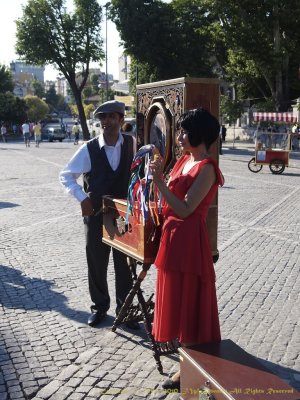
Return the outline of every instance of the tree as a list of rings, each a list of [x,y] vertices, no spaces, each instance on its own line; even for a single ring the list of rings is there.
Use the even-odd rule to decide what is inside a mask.
[[[193,0],[176,0],[169,4],[155,0],[142,1],[138,0],[111,0],[110,16],[118,28],[126,53],[132,57],[139,72],[139,83],[185,76],[213,76],[212,59],[208,52],[208,30],[203,28],[212,23],[207,13],[207,8],[203,6],[201,1]],[[131,73],[131,80],[136,79]]]
[[[86,118],[89,119],[91,114],[95,109],[94,105],[92,104],[84,104],[84,110]],[[72,115],[78,117],[78,110],[76,106],[74,105],[70,105],[70,108]]]
[[[53,111],[57,109],[59,98],[56,92],[55,87],[54,85],[51,85],[47,91],[45,95],[45,99],[47,104],[49,105],[51,111]]]
[[[17,39],[16,48],[19,55],[27,62],[39,65],[54,64],[66,78],[72,91],[78,110],[84,138],[88,140],[89,134],[82,102],[82,92],[89,74],[90,61],[98,61],[104,58],[102,47],[103,42],[100,36],[100,25],[102,14],[101,8],[96,0],[74,0],[74,12],[68,11],[65,5],[65,0],[29,0],[23,10],[23,16],[17,20]]]
[[[235,139],[235,128],[237,119],[240,118],[244,111],[243,104],[239,101],[235,99],[230,99],[229,97],[225,96],[221,96],[220,99],[220,110],[222,118],[222,122],[225,122],[230,124],[234,123],[233,143],[234,145]]]
[[[9,70],[4,65],[0,65],[0,93],[11,92],[13,91],[14,85],[13,83],[11,74]]]
[[[90,74],[87,80],[85,88],[83,90],[84,97],[87,98],[98,94],[99,92],[99,75],[97,74]]]
[[[217,76],[235,85],[238,98],[255,98],[272,99],[277,110],[286,110],[290,104],[290,99],[298,97],[300,89],[299,69],[300,61],[300,32],[298,28],[300,19],[300,2],[296,0],[287,0],[283,2],[278,0],[201,0],[174,0],[168,4],[158,0],[130,0],[111,0],[110,16],[117,25],[125,50],[132,57],[134,67],[130,75],[131,89],[136,83],[135,69],[138,69],[139,83],[182,76],[195,76],[208,77]]]
[[[38,97],[36,96],[26,95],[24,99],[26,103],[27,107],[27,115],[29,120],[32,121],[38,121],[44,119],[49,111],[48,105],[42,100]]]
[[[0,121],[19,123],[24,122],[27,118],[27,107],[24,99],[14,96],[10,91],[5,93],[0,93]]]
[[[226,96],[221,96],[220,101],[220,113],[222,117],[223,122],[225,122],[230,124],[234,123],[235,124],[237,119],[240,118],[244,111],[243,105],[241,101],[231,99]]]
[[[87,119],[89,119],[91,115],[91,113],[93,113],[95,109],[94,105],[92,104],[87,104],[89,105],[84,105],[85,114]]]
[[[272,97],[277,110],[286,110],[290,103],[291,82],[300,90],[300,83],[296,82],[298,69],[300,64],[299,48],[300,44],[300,33],[294,26],[298,26],[300,19],[300,5],[298,0],[289,0],[282,2],[275,0],[262,1],[258,0],[226,0],[207,0],[210,6],[210,12],[215,14],[219,20],[219,27],[218,31],[222,30],[222,37],[229,52],[228,60],[224,65],[225,77],[237,84],[240,90],[245,94],[249,92],[264,98]]]
[[[45,98],[46,95],[45,90],[43,83],[37,80],[34,80],[31,85],[32,85],[33,91],[34,91],[34,95],[40,98],[41,99]]]

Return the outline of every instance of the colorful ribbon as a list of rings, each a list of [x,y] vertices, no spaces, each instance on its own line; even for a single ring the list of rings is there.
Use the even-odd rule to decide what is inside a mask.
[[[153,183],[153,177],[150,170],[150,162],[151,158],[157,151],[153,144],[147,144],[149,145],[142,146],[135,155],[131,167],[131,174],[128,187],[126,222],[128,225],[129,214],[133,215],[137,212],[139,214],[141,213],[143,220],[143,226],[148,220],[150,216],[156,226],[160,224],[159,215],[161,212],[161,204],[162,198],[160,192],[158,191]],[[155,207],[150,207],[150,201],[154,203]],[[138,209],[134,208],[136,203],[138,204]]]

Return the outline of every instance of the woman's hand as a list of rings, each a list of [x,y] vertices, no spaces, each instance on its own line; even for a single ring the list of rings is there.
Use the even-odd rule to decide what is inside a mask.
[[[153,181],[156,182],[163,180],[163,160],[161,157],[157,156],[156,155],[155,159],[150,162],[150,170],[153,176]]]

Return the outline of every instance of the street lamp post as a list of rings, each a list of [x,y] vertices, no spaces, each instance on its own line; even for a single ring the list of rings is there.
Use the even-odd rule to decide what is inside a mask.
[[[104,7],[105,7],[105,29],[106,33],[105,46],[105,56],[106,64],[105,62],[106,70],[106,99],[108,102],[108,91],[109,87],[108,72],[108,57],[107,42],[108,44],[107,35],[108,31],[107,26],[107,20],[108,20],[107,16],[108,8],[110,4],[111,3],[107,2]]]

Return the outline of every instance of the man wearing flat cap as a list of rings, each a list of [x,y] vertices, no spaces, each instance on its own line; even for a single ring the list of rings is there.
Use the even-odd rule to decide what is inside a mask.
[[[68,193],[72,195],[80,202],[85,229],[86,243],[86,253],[88,268],[88,277],[90,297],[92,301],[91,314],[88,320],[88,325],[93,326],[101,322],[105,317],[110,307],[110,299],[107,281],[107,271],[111,247],[102,242],[102,221],[101,204],[103,195],[110,195],[117,198],[126,198],[130,174],[130,169],[136,146],[135,140],[129,135],[121,134],[120,129],[124,121],[125,107],[124,103],[112,100],[101,104],[94,112],[94,117],[100,120],[102,129],[101,134],[81,146],[60,173],[60,181]],[[126,261],[126,255],[112,248],[115,273],[115,280],[117,312],[121,307],[132,286],[132,277]],[[133,321],[126,324],[130,329],[139,329],[139,324]],[[81,174],[83,178],[83,188],[77,181]]]

